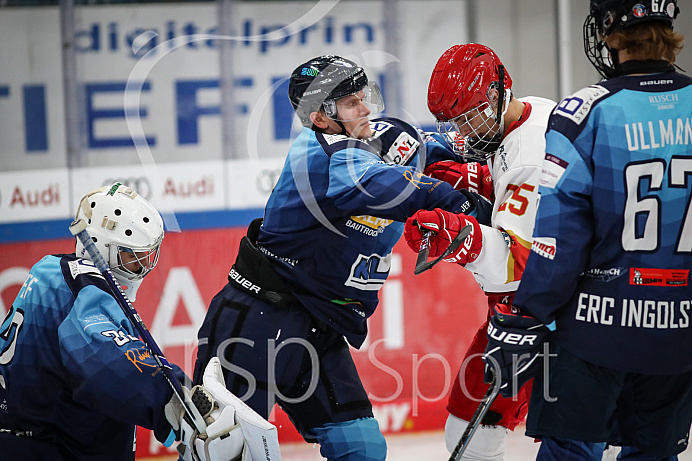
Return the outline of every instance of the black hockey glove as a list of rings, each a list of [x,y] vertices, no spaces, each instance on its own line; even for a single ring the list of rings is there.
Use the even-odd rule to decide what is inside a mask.
[[[495,309],[495,315],[491,317],[487,331],[488,344],[483,359],[486,363],[485,381],[489,382],[491,375],[490,366],[494,360],[499,369],[501,384],[500,394],[504,397],[511,397],[542,368],[543,346],[550,331],[547,327],[531,316],[523,316],[505,304],[496,304]]]

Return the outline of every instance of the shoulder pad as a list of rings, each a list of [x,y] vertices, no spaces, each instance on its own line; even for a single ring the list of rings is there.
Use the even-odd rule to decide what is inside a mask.
[[[589,113],[596,103],[610,94],[610,91],[602,85],[592,85],[578,91],[570,96],[562,100],[555,108],[553,112],[553,116],[567,119],[578,125],[588,118]]]
[[[584,88],[564,99],[555,107],[549,118],[547,131],[556,131],[573,141],[579,136],[586,126],[586,122],[589,118],[591,113],[599,102],[616,93],[610,89],[600,84]]]
[[[367,140],[367,143],[377,150],[380,156],[386,163],[400,165],[409,165],[417,152],[419,147],[422,143],[421,132],[408,123],[398,119],[390,117],[386,117],[372,120],[370,124],[373,133],[372,137]]]
[[[110,288],[101,274],[91,261],[84,259],[78,258],[74,254],[70,255],[60,255],[61,259],[60,264],[63,276],[68,286],[76,298],[80,290],[86,286],[93,285],[110,294]]]
[[[360,149],[365,150],[377,155],[379,153],[364,140],[353,138],[340,134],[327,134],[315,132],[315,136],[325,153],[330,156],[337,152],[348,149]]]

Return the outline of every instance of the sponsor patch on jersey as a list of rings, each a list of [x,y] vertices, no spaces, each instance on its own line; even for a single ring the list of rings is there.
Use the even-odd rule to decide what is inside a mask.
[[[582,123],[587,118],[592,106],[599,100],[610,93],[607,89],[599,85],[592,85],[578,91],[569,97],[562,100],[555,110],[555,113],[571,120],[578,125]]]
[[[677,286],[688,286],[689,270],[664,269],[654,268],[630,268],[630,285],[651,286],[664,286],[668,287]]]
[[[384,284],[389,273],[391,265],[391,253],[384,257],[376,254],[368,255],[359,254],[351,268],[351,272],[344,285],[361,290],[370,291],[378,291]]]
[[[662,85],[666,85],[673,84],[675,80],[669,79],[655,79],[651,80],[645,80],[640,82],[639,85],[641,86]]]
[[[331,145],[344,140],[352,139],[354,138],[349,138],[348,136],[340,134],[324,134],[322,135],[327,144]]]
[[[556,242],[555,238],[547,237],[535,237],[532,244],[531,250],[541,256],[548,259],[553,260],[555,256],[556,252]]]
[[[156,368],[158,367],[154,360],[152,355],[148,347],[142,346],[143,347],[129,349],[125,352],[125,356],[141,373],[145,370],[149,368]]]
[[[331,302],[338,305],[342,307],[350,308],[354,312],[361,317],[366,318],[366,312],[362,308],[362,302],[348,298],[344,299],[339,299],[331,300]]]
[[[385,231],[385,228],[391,224],[394,220],[385,219],[363,214],[362,216],[351,216],[345,225],[367,235],[376,236]]]
[[[420,144],[418,140],[405,131],[402,131],[387,152],[382,157],[385,162],[389,164],[406,165],[411,157],[415,154]]]
[[[623,267],[616,267],[614,268],[593,268],[583,273],[582,276],[589,279],[594,280],[605,282],[609,282],[627,273],[627,268]]]
[[[372,121],[371,120],[369,124],[372,132],[371,140],[377,138],[394,126],[393,124],[380,120],[376,121]]]
[[[71,274],[74,279],[81,274],[92,274],[100,278],[103,278],[99,271],[95,266],[93,262],[83,259],[78,259],[73,261],[68,262],[68,266]]]
[[[505,150],[505,145],[501,144],[496,153],[496,158],[495,162],[500,164],[501,170],[504,172],[508,171],[509,168],[506,160],[507,154]]]
[[[656,93],[648,97],[649,102],[652,106],[656,106],[658,110],[668,110],[675,109],[676,105],[680,102],[678,94],[674,93]],[[663,120],[659,120],[659,125],[664,125],[661,127],[661,131],[664,131],[665,122]],[[672,127],[668,130],[668,131],[672,131]],[[673,122],[669,120],[669,124]]]
[[[115,323],[115,320],[103,314],[93,314],[95,315],[90,315],[86,317],[81,320],[85,325],[89,325],[109,322],[110,323]]]
[[[542,171],[540,179],[540,186],[551,188],[555,188],[565,171],[569,163],[551,154],[546,154],[542,166]]]

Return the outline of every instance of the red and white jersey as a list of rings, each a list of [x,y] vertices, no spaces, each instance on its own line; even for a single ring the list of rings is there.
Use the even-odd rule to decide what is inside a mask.
[[[519,100],[526,104],[521,118],[508,126],[505,135],[497,152],[488,162],[494,185],[495,201],[491,219],[492,227],[481,225],[483,237],[483,245],[478,259],[465,267],[471,271],[482,289],[487,293],[510,292],[517,290],[531,248],[533,231],[539,199],[538,188],[545,152],[545,134],[549,116],[556,104],[552,100],[536,97],[527,97]]]

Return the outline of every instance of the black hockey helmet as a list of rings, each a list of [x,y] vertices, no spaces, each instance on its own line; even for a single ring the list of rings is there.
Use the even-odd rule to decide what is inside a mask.
[[[608,78],[617,74],[616,67],[618,63],[614,64],[602,39],[616,31],[621,30],[646,21],[660,21],[673,27],[673,22],[679,12],[678,0],[590,0],[590,10],[583,27],[584,48],[587,57],[591,63],[604,78]]]
[[[324,55],[310,60],[296,68],[291,75],[288,92],[291,103],[296,113],[304,126],[311,126],[310,114],[323,108],[327,116],[337,120],[336,100],[367,89],[375,91],[368,91],[368,102],[376,98],[375,104],[383,105],[379,88],[375,82],[370,82],[364,70],[354,62],[342,57],[334,55]]]

